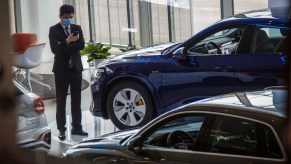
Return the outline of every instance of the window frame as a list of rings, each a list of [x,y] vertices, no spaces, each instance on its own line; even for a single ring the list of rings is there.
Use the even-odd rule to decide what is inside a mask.
[[[188,153],[195,154],[201,154],[213,156],[221,156],[228,157],[243,158],[250,159],[267,160],[272,161],[283,162],[287,161],[287,156],[281,141],[277,133],[273,127],[268,123],[258,120],[232,114],[215,112],[207,111],[182,111],[184,112],[174,113],[172,114],[160,119],[152,125],[144,129],[132,137],[136,136],[141,136],[142,140],[142,149],[144,148],[149,149],[147,148],[158,151],[160,150],[163,151],[168,151],[173,152],[173,151],[190,154]],[[183,114],[187,115],[198,114],[205,114],[205,116],[210,115],[219,115],[232,117],[251,121],[264,125],[269,128],[270,128],[274,135],[276,139],[282,153],[283,157],[283,158],[279,159],[266,157],[260,157],[243,155],[225,154],[221,153],[198,151],[193,150],[189,151],[190,150],[174,149],[169,148],[154,146],[148,145],[144,145],[144,142],[147,137],[152,134],[158,129],[157,126],[159,126],[172,117],[174,117],[177,115],[183,115]],[[203,127],[204,122],[201,126]]]
[[[184,47],[185,47],[184,51],[186,54],[186,56],[206,56],[219,55],[223,56],[225,54],[208,54],[198,53],[194,55],[195,54],[188,54],[188,50],[197,44],[202,41],[206,38],[220,31],[222,31],[228,29],[236,28],[240,28],[244,29],[244,32],[241,38],[240,39],[237,49],[239,49],[242,38],[248,38],[248,36],[253,36],[249,34],[249,31],[251,30],[247,30],[251,27],[249,24],[242,23],[240,24],[235,24],[229,25],[231,24],[219,25],[219,24],[211,26],[202,31],[201,32],[207,31],[201,35],[193,40],[191,38],[190,41],[187,43],[186,43]],[[251,43],[247,42],[243,44],[249,49],[250,44]],[[238,55],[238,53],[237,53],[233,54],[227,54],[230,55]],[[220,27],[215,27],[215,26],[219,26]],[[239,53],[239,54],[243,54],[241,53]],[[237,50],[235,51],[237,52]],[[199,36],[199,33],[198,34]]]
[[[274,132],[272,128],[271,128],[265,124],[262,123],[257,120],[257,121],[249,119],[243,118],[238,117],[221,115],[213,114],[212,117],[213,117],[212,122],[212,126],[206,130],[210,131],[215,130],[217,127],[217,125],[213,123],[218,119],[218,120],[225,119],[237,119],[237,121],[242,122],[247,121],[251,123],[254,127],[256,130],[256,134],[255,139],[257,143],[257,145],[260,144],[264,144],[259,137],[260,137],[260,135],[263,135],[265,138],[266,136],[265,130],[268,129],[272,134],[276,140],[277,143],[279,148],[280,148],[280,153],[282,154],[282,158],[284,156],[278,140],[275,135],[276,131]],[[210,153],[210,148],[213,147],[213,136],[212,138],[207,138],[208,142],[207,144],[208,150]],[[245,155],[235,154],[231,154],[229,155],[234,155],[252,157],[258,157],[260,156],[252,155]],[[283,159],[281,158],[275,158],[262,156],[262,157],[259,158],[276,159]],[[268,150],[261,149],[261,151],[264,151],[264,153],[268,153]],[[223,152],[218,152],[216,153],[223,154],[228,154]],[[256,150],[253,152],[256,154],[259,152]],[[258,128],[261,128],[259,131]],[[263,130],[264,132],[260,131]],[[208,136],[209,137],[209,133]],[[265,146],[267,146],[266,144]]]
[[[147,144],[144,144],[145,140],[155,133],[156,132],[160,130],[161,128],[161,127],[170,122],[184,117],[184,118],[187,117],[195,117],[193,116],[197,115],[195,116],[204,115],[204,119],[202,124],[200,128],[200,130],[203,126],[204,122],[208,116],[210,114],[200,113],[194,113],[196,114],[190,113],[192,114],[181,114],[180,116],[176,117],[171,117],[167,119],[160,123],[159,122],[159,126],[157,126],[151,129],[151,133],[149,133],[145,136],[142,138],[144,138],[143,141],[143,146],[150,147],[165,148],[165,149],[174,150],[182,150],[180,149],[176,149],[164,147],[155,146]],[[190,152],[193,150],[185,150]]]
[[[264,53],[260,52],[258,53],[254,53],[255,43],[257,39],[256,35],[259,30],[264,28],[275,29],[280,29],[278,30],[283,29],[290,30],[291,32],[291,28],[286,27],[282,26],[271,25],[257,24],[252,25],[254,26],[253,31],[251,35],[251,39],[252,38],[250,42],[249,49],[249,50],[248,54],[253,55],[259,55],[263,54],[270,55],[270,54],[277,55],[281,53],[275,52],[274,52],[275,50],[272,53]],[[274,49],[276,49],[277,44],[275,47],[274,45]]]

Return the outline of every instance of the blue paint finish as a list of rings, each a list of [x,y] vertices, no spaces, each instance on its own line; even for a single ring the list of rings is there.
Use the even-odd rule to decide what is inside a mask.
[[[106,107],[107,95],[114,81],[122,78],[123,80],[132,79],[147,87],[153,99],[156,112],[158,115],[166,110],[170,110],[174,107],[207,97],[232,92],[246,90],[253,90],[257,88],[266,88],[270,83],[270,81],[282,81],[282,64],[286,64],[287,59],[286,55],[270,54],[263,55],[259,54],[249,54],[207,55],[187,56],[186,59],[178,59],[174,58],[172,53],[176,50],[183,47],[186,53],[188,47],[198,42],[207,35],[219,29],[224,29],[238,25],[249,27],[255,25],[265,27],[289,29],[290,24],[290,19],[282,17],[278,18],[269,16],[273,14],[259,16],[261,12],[251,14],[257,16],[253,18],[245,17],[233,17],[226,19],[220,21],[191,37],[187,40],[179,44],[171,43],[151,47],[147,50],[145,49],[137,50],[111,59],[103,65],[113,72],[110,74],[102,74],[102,80],[93,80],[97,82],[91,85],[94,105],[90,111],[96,116],[100,116],[108,119],[107,111]],[[166,54],[161,54],[162,50],[173,45],[173,49],[169,49]],[[261,83],[251,83],[256,79]],[[264,79],[268,80],[264,85]],[[252,36],[250,33],[248,37]]]
[[[287,56],[285,55],[281,57],[280,58],[283,64],[286,64],[287,62]]]
[[[178,64],[175,59],[171,58],[165,59],[160,56],[162,55],[158,55],[156,56],[149,57],[141,56],[137,56],[137,62],[144,62],[145,64],[150,63],[158,64],[159,63],[169,63],[173,64],[177,66]]]
[[[109,149],[101,148],[90,148],[90,150],[91,150],[104,151]]]
[[[256,24],[256,26],[260,27],[271,28],[275,28],[282,29],[291,30],[291,28],[282,26],[274,26],[268,25]]]
[[[275,113],[283,115],[287,116],[287,113],[285,112],[279,111],[281,112],[277,112]]]
[[[194,56],[191,56],[190,59],[190,64],[195,65],[197,64],[196,59]]]

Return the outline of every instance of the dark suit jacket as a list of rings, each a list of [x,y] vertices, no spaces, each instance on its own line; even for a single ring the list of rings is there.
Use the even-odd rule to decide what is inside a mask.
[[[84,43],[83,33],[81,27],[78,25],[72,24],[70,25],[71,31],[72,34],[75,31],[79,31],[79,38],[76,42],[72,42],[68,45],[67,46],[66,39],[67,37],[63,28],[61,24],[59,23],[55,25],[50,27],[49,34],[49,38],[50,42],[51,50],[55,55],[54,59],[55,59],[52,72],[57,73],[64,73],[68,71],[69,71],[69,61],[71,56],[72,58],[74,69],[78,72],[82,72],[83,68],[81,60],[80,52],[84,47],[85,41]]]

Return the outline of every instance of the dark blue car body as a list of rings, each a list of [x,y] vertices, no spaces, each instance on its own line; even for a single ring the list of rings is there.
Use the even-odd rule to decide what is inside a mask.
[[[239,14],[224,20],[220,21],[200,32],[184,42],[178,43],[171,43],[151,47],[139,50],[135,50],[107,60],[99,65],[93,74],[91,87],[93,100],[90,110],[94,116],[99,116],[107,119],[109,118],[106,105],[109,90],[120,82],[129,81],[136,82],[141,85],[149,92],[154,105],[155,116],[182,105],[207,97],[225,93],[256,89],[260,89],[272,85],[284,85],[284,69],[286,65],[286,55],[284,51],[277,51],[273,53],[251,53],[250,49],[252,48],[254,32],[257,28],[262,28],[290,30],[290,18],[287,17],[290,8],[274,8]],[[207,36],[218,31],[233,28],[243,28],[244,31],[233,53],[219,54],[202,54],[190,52],[193,45],[200,42],[204,43],[203,40]],[[269,38],[275,48],[281,43],[284,38]],[[227,44],[232,44],[225,39],[215,40],[220,49]],[[168,46],[168,49],[161,51]],[[228,46],[228,51],[231,51]]]

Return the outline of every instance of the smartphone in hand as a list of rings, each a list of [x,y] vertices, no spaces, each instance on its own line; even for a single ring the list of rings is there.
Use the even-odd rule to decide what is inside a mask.
[[[79,31],[74,31],[73,34],[73,36],[75,36],[79,34]]]

